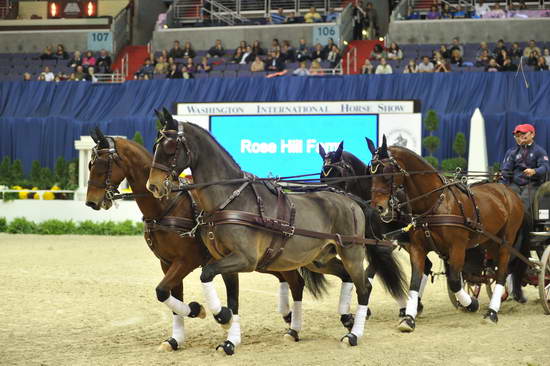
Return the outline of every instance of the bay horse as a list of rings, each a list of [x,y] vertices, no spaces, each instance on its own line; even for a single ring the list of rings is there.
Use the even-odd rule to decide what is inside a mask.
[[[524,216],[523,205],[519,197],[505,185],[496,183],[479,184],[468,187],[458,182],[449,182],[442,176],[423,158],[407,148],[396,146],[387,147],[386,137],[384,135],[382,145],[376,150],[373,141],[366,139],[373,156],[371,163],[372,185],[372,206],[378,208],[382,219],[391,219],[402,205],[409,205],[412,212],[412,221],[407,228],[410,236],[409,249],[412,273],[405,318],[401,321],[399,329],[405,332],[414,331],[419,288],[427,252],[434,251],[448,262],[447,270],[448,282],[458,301],[465,310],[472,312],[479,310],[479,304],[476,298],[470,296],[463,290],[460,275],[463,269],[466,250],[481,245],[497,264],[496,284],[487,310],[483,317],[487,322],[496,324],[506,281],[513,244],[520,235]],[[406,201],[396,195],[396,191],[401,187],[406,191]],[[521,297],[522,286],[513,286],[517,296]],[[522,245],[522,253],[515,253],[525,255],[529,245]],[[512,273],[517,278],[523,278],[523,273]]]
[[[144,147],[132,141],[120,138],[105,137],[98,127],[90,133],[97,145],[94,149],[91,163],[86,205],[96,210],[108,209],[112,206],[117,187],[126,178],[133,191],[133,195],[139,208],[143,214],[145,230],[144,236],[149,247],[158,258],[165,276],[156,288],[157,299],[168,307],[173,313],[173,323],[172,336],[162,343],[158,349],[167,351],[176,350],[183,344],[185,337],[183,316],[205,318],[205,309],[198,302],[183,303],[183,278],[200,266],[205,266],[212,258],[201,241],[200,237],[191,235],[196,225],[195,219],[198,213],[189,193],[172,194],[166,200],[158,200],[145,188],[153,157]],[[301,303],[304,281],[296,270],[282,273],[269,272],[278,278],[280,282],[278,310],[290,325],[291,313],[288,301],[288,291],[290,286],[293,300]],[[234,273],[225,273],[223,277],[227,293],[227,307],[235,314],[235,318],[228,331],[228,341],[238,345],[240,334],[238,315],[238,275]],[[319,295],[322,282],[318,275],[306,273],[308,287],[314,295]],[[232,350],[225,342],[222,350],[230,354]]]
[[[331,186],[353,194],[365,201],[369,202],[371,199],[371,191],[372,181],[369,166],[362,162],[358,157],[351,153],[344,150],[344,143],[342,140],[335,151],[326,152],[322,145],[319,143],[319,154],[323,160],[323,164],[320,175],[320,181],[326,183]],[[395,221],[386,223],[382,221],[378,215],[372,215],[369,219],[368,231],[370,236],[381,238],[386,233],[400,229],[402,225]],[[418,310],[417,310],[419,316],[423,310],[421,298],[431,272],[432,267],[432,263],[426,256],[426,262],[419,291]],[[403,298],[396,298],[399,308],[399,318],[403,318],[405,314],[406,303],[407,299]],[[367,267],[367,276],[371,282],[375,275],[373,266]],[[398,241],[408,241],[408,235],[398,237]],[[348,178],[343,181],[339,182],[337,178],[341,177]],[[384,268],[386,270],[394,272],[397,270],[390,268]],[[361,178],[351,179],[355,176],[364,176]]]
[[[364,234],[366,222],[362,207],[355,201],[345,195],[327,191],[289,195],[243,171],[232,157],[206,130],[194,124],[175,121],[169,112],[165,111],[165,124],[160,133],[147,187],[157,198],[165,197],[171,190],[173,181],[186,167],[191,169],[195,185],[194,195],[203,211],[206,230],[201,231],[204,243],[215,260],[202,268],[201,278],[207,306],[213,314],[230,318],[231,314],[223,315],[218,296],[211,283],[217,274],[254,271],[258,267],[273,271],[288,271],[315,263],[319,268],[339,255],[356,288],[358,305],[353,326],[341,339],[343,343],[354,347],[363,334],[368,307],[371,285],[366,279],[363,264],[366,252],[376,267],[382,265],[377,247],[368,245],[366,251]],[[399,276],[381,277],[382,281],[391,292],[398,295],[404,294],[403,284],[396,280]],[[292,316],[302,314],[295,306]]]

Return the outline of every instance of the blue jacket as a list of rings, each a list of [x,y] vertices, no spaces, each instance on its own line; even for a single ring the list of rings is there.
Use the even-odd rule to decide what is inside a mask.
[[[502,182],[506,184],[514,183],[521,186],[531,183],[537,185],[541,184],[545,181],[546,173],[550,171],[550,167],[547,152],[537,144],[534,143],[526,147],[517,146],[510,149],[506,152],[501,171],[502,171]],[[530,178],[524,175],[523,171],[529,168],[536,170],[536,174]]]

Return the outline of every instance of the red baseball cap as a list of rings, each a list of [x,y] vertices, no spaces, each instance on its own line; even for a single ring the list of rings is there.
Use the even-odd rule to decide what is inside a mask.
[[[531,132],[535,133],[535,129],[533,125],[529,124],[521,124],[516,126],[513,132],[513,134],[520,133],[524,133]]]

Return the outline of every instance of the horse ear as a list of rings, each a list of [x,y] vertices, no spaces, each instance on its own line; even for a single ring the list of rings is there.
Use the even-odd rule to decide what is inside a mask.
[[[164,118],[166,122],[166,128],[170,130],[176,130],[177,128],[177,124],[172,115],[164,106],[163,109]]]
[[[109,148],[109,144],[106,138],[102,132],[99,127],[96,126],[95,129],[99,142],[99,143],[98,147],[103,148]]]
[[[383,135],[383,139],[382,146],[383,150],[387,150],[387,139],[385,134]]]
[[[343,151],[344,145],[344,141],[341,141],[336,151],[335,152],[334,159],[335,161],[339,161],[341,158],[342,153]]]
[[[161,123],[162,124],[166,123],[165,122],[165,119],[163,113],[160,112],[156,109],[154,109],[154,112],[158,119]]]
[[[322,158],[325,159],[326,155],[326,153],[322,145],[320,143],[319,145],[319,153]]]
[[[376,152],[376,148],[374,142],[370,139],[367,137],[365,137],[370,153],[371,151],[372,156],[374,156]]]
[[[99,140],[96,130],[97,127],[90,129],[90,135],[93,140],[96,144],[100,141]]]

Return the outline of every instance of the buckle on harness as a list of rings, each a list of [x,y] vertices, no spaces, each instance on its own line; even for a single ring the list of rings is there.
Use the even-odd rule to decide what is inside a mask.
[[[287,225],[282,225],[282,231],[283,235],[288,237],[289,238],[293,236],[295,232],[295,226]],[[287,231],[288,227],[291,230]]]

